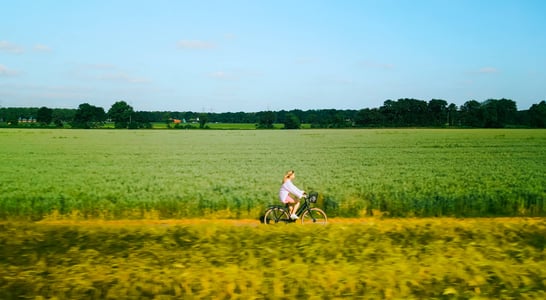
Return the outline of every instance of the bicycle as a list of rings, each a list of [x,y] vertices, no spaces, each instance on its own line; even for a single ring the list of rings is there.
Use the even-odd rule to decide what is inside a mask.
[[[327,224],[327,215],[322,209],[310,206],[318,201],[318,193],[314,192],[302,197],[303,201],[295,214],[299,217],[294,220],[290,218],[289,205],[272,205],[267,208],[264,214],[263,223],[270,225],[296,222],[300,219],[302,224],[311,224],[309,223],[323,224]]]

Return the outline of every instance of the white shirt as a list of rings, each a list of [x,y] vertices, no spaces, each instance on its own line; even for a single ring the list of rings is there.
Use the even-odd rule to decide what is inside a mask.
[[[299,198],[303,197],[304,192],[295,186],[291,181],[292,180],[287,180],[287,181],[283,183],[280,189],[279,194],[279,199],[283,202],[289,194],[290,192]]]

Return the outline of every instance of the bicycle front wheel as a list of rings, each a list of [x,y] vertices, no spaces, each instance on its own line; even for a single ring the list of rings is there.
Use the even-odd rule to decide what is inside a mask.
[[[324,211],[318,208],[314,207],[315,208],[310,208],[309,210],[305,211],[301,218],[302,225],[303,224],[326,224],[327,222],[327,217]]]
[[[277,224],[284,224],[288,222],[290,220],[287,211],[279,207],[272,207],[274,208],[270,208],[265,212],[264,217],[264,224],[272,225]]]

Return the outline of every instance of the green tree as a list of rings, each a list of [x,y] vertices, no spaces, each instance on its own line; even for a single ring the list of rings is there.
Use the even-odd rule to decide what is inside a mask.
[[[516,104],[514,101],[507,99],[490,99],[482,103],[483,112],[483,116],[484,126],[490,128],[501,128],[507,125],[514,124],[515,122],[517,110]]]
[[[346,119],[343,113],[343,112],[335,110],[334,111],[334,112],[330,114],[331,122],[330,126],[334,128],[342,128],[347,127],[347,124]]]
[[[382,114],[384,121],[384,125],[389,126],[393,126],[395,123],[397,118],[397,114],[395,106],[395,101],[388,99],[389,100],[385,100],[383,105],[379,108],[379,112]]]
[[[529,118],[530,126],[533,127],[542,128],[546,128],[546,101],[541,101],[540,103],[532,105],[529,110]]]
[[[383,125],[384,119],[384,118],[380,111],[376,108],[372,109],[367,108],[361,110],[356,114],[355,123],[359,126],[379,126]]]
[[[94,106],[87,103],[82,103],[84,104],[80,104],[75,114],[73,119],[72,126],[76,128],[93,128],[98,127],[106,120],[106,115],[103,108]]]
[[[507,99],[503,98],[499,100],[497,100],[497,113],[499,120],[501,123],[502,127],[505,127],[507,125],[511,125],[515,124],[517,112],[517,107],[516,102],[510,99]]]
[[[136,123],[138,128],[142,128],[151,129],[152,127],[152,123],[151,125],[152,119],[152,114],[149,112],[138,111],[134,113],[133,122]]]
[[[380,110],[385,117],[386,125],[393,126],[423,126],[427,125],[428,115],[428,105],[426,101],[408,98],[404,98],[396,101],[390,100],[386,100]]]
[[[18,126],[20,125],[19,121],[27,119],[35,118],[37,110],[36,108],[14,107],[10,108],[0,108],[0,119],[10,124],[10,126]]]
[[[259,122],[258,124],[258,128],[265,129],[269,129],[273,128],[273,124],[275,120],[276,117],[274,112],[272,111],[264,111],[258,113],[258,118]]]
[[[428,109],[428,115],[429,125],[435,126],[439,126],[443,125],[447,123],[447,101],[439,99],[433,99],[428,102],[427,111]],[[420,125],[425,125],[424,123]]]
[[[456,120],[458,116],[457,107],[455,104],[452,103],[448,106],[447,111],[447,124],[448,126],[452,126],[455,125],[455,120]]]
[[[300,120],[297,115],[296,115],[292,113],[288,113],[286,116],[284,124],[284,129],[298,129],[301,127],[301,123]]]
[[[119,101],[114,103],[111,107],[108,112],[108,116],[115,124],[115,128],[128,128],[128,124],[132,122],[132,118],[134,111],[132,107],[124,101]]]
[[[203,129],[208,121],[209,117],[208,119],[208,114],[204,113],[201,113],[199,116],[199,128]]]
[[[74,118],[76,111],[75,109],[61,109],[57,108],[53,110],[52,116],[54,124],[58,127],[63,127],[65,122],[69,122],[74,119]]]
[[[36,118],[38,122],[42,123],[43,125],[47,125],[51,123],[53,119],[53,110],[49,108],[45,107],[42,107],[38,109]]]
[[[462,125],[466,126],[475,127],[483,127],[483,122],[481,104],[475,100],[471,100],[466,102],[461,106],[460,110],[460,114]]]

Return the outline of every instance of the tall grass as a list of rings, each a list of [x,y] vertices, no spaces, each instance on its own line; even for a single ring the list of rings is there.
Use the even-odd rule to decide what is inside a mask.
[[[239,130],[141,130],[137,131],[105,130],[34,130],[0,129],[0,218],[42,219],[47,216],[82,218],[141,218],[153,215],[159,218],[257,218],[268,204],[278,203],[277,192],[281,177],[286,170],[293,169],[297,172],[296,184],[307,190],[320,191],[320,204],[331,217],[356,217],[373,213],[394,216],[544,216],[546,212],[546,150],[546,130],[439,130],[417,129],[259,131]]]

